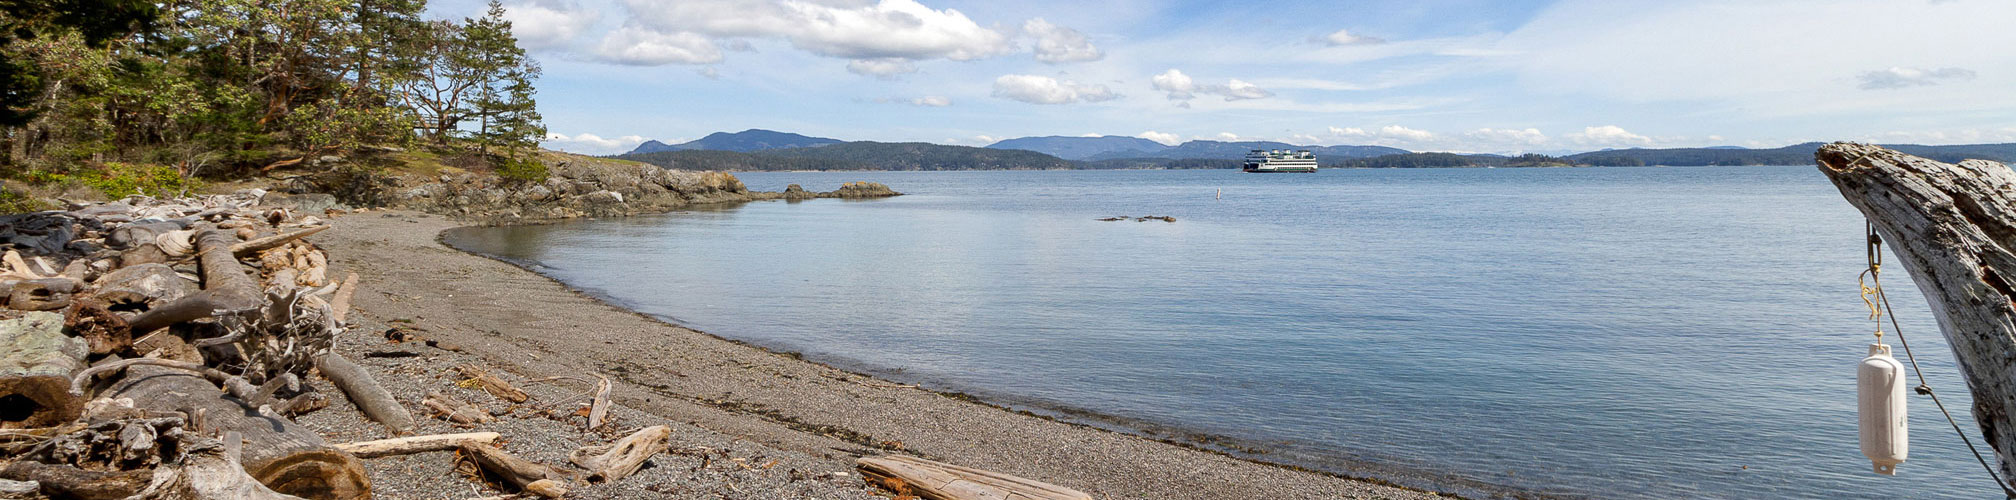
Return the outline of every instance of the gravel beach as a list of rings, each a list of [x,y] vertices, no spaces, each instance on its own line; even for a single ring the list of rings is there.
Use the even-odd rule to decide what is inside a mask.
[[[502,432],[512,453],[550,464],[565,464],[565,453],[585,444],[601,444],[646,425],[672,425],[671,450],[637,475],[614,484],[582,487],[569,498],[873,498],[882,493],[864,484],[852,464],[857,457],[898,452],[1045,481],[1087,492],[1095,498],[1203,499],[1208,498],[1439,498],[1443,495],[1267,465],[1111,431],[1046,419],[863,376],[678,327],[597,300],[530,271],[444,246],[436,240],[441,232],[465,224],[449,218],[415,212],[370,211],[341,216],[333,229],[311,239],[331,254],[332,276],[354,271],[363,278],[355,298],[354,329],[336,348],[374,372],[411,409],[427,391],[443,391],[501,411],[502,401],[455,385],[454,365],[477,362],[534,394],[531,403],[480,429]],[[462,498],[498,494],[455,476],[446,452],[368,460],[381,498]],[[593,378],[597,373],[614,379],[614,422],[599,434],[580,429],[581,418],[565,416],[585,402],[589,385],[571,380],[534,382],[555,375]],[[300,420],[335,442],[386,438],[385,429],[362,421],[334,390],[338,402]],[[425,418],[418,433],[455,432],[445,421]],[[393,330],[428,341],[391,342],[383,333]]]

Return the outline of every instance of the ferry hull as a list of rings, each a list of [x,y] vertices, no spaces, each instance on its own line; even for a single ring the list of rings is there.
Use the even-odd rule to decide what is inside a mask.
[[[1248,173],[1313,173],[1318,170],[1312,167],[1306,168],[1280,168],[1270,169],[1248,168],[1242,169]]]

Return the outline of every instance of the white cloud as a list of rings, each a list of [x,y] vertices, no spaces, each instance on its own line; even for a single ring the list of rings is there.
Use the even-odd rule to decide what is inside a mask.
[[[1358,35],[1350,33],[1346,30],[1341,29],[1320,37],[1317,40],[1331,46],[1368,45],[1383,43],[1383,39]]]
[[[926,107],[944,107],[949,106],[953,103],[948,97],[940,96],[926,96],[912,99],[908,102],[914,106]]]
[[[1174,146],[1181,143],[1181,139],[1179,135],[1172,133],[1166,133],[1149,130],[1136,135],[1138,137],[1166,145]]]
[[[992,144],[1004,140],[1003,138],[986,135],[977,135],[973,138],[978,142],[984,144]]]
[[[1579,145],[1594,147],[1640,147],[1652,145],[1653,141],[1650,137],[1633,133],[1615,125],[1586,127],[1582,132],[1565,134],[1565,138]]]
[[[1015,50],[1006,33],[979,25],[955,9],[932,9],[912,0],[679,0],[622,0],[632,15],[631,22],[636,28],[670,34],[690,34],[714,38],[766,38],[786,40],[796,48],[820,55],[860,60],[897,58],[909,60],[945,59],[968,60],[999,56]]]
[[[585,9],[571,0],[534,0],[527,2],[508,5],[503,18],[512,24],[512,32],[521,46],[530,50],[556,49],[568,46],[582,33],[600,20],[600,12]]]
[[[1185,101],[1193,98],[1198,94],[1220,95],[1227,101],[1268,98],[1275,94],[1253,84],[1233,78],[1225,84],[1197,84],[1192,77],[1172,68],[1151,78],[1151,85],[1157,90],[1165,92],[1170,100]]]
[[[888,78],[901,74],[914,73],[918,71],[918,67],[910,60],[901,58],[876,58],[874,59],[860,59],[852,61],[847,65],[848,71],[857,74]]]
[[[1327,127],[1330,134],[1338,140],[1356,143],[1412,148],[1416,148],[1434,143],[1441,137],[1431,132],[1398,125],[1388,125],[1375,129],[1366,129],[1354,127]]]
[[[1977,77],[1977,72],[1963,68],[1951,67],[1928,70],[1916,68],[1892,67],[1884,70],[1864,72],[1857,77],[1860,83],[1858,87],[1865,90],[1898,89],[1911,87],[1936,85],[1947,80],[1968,80]]]
[[[627,26],[611,32],[603,40],[595,52],[604,60],[626,65],[709,64],[720,62],[722,58],[721,50],[705,37],[692,33],[667,33]]]
[[[1023,31],[1037,40],[1034,48],[1036,60],[1048,63],[1082,62],[1101,60],[1104,56],[1103,52],[1092,44],[1084,34],[1074,29],[1054,25],[1041,18],[1033,18],[1024,23]]]
[[[1193,98],[1197,89],[1192,78],[1178,70],[1173,68],[1150,78],[1154,89],[1167,92],[1168,98],[1172,100],[1187,100]]]
[[[1515,129],[1505,129],[1481,128],[1464,134],[1467,138],[1482,143],[1494,145],[1519,145],[1532,146],[1544,144],[1548,141],[1548,137],[1537,128]]]
[[[1094,84],[1084,84],[1045,76],[1012,74],[1000,76],[994,83],[993,96],[1035,104],[1064,104],[1076,102],[1100,102],[1120,97],[1104,85]]]
[[[627,152],[645,141],[644,137],[632,135],[615,138],[605,138],[589,133],[582,133],[571,136],[555,133],[548,133],[542,141],[542,145],[547,148],[575,153],[596,155],[615,154]]]

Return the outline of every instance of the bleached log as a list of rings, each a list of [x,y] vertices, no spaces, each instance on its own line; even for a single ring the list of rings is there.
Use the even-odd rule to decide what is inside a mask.
[[[90,471],[67,465],[55,465],[23,460],[0,467],[0,478],[19,481],[34,481],[39,483],[43,492],[54,498],[89,499],[123,499],[138,493],[150,484],[152,473],[147,470],[109,471]]]
[[[425,452],[454,450],[464,445],[486,446],[500,439],[501,435],[495,432],[474,432],[470,433],[444,434],[406,437],[382,440],[336,444],[335,448],[349,453],[360,458],[374,458]]]
[[[331,317],[339,325],[344,324],[355,292],[359,277],[355,272],[350,272],[335,292],[330,301]]]
[[[89,351],[86,341],[63,334],[63,316],[48,312],[30,312],[20,318],[0,321],[0,402],[0,428],[45,427],[67,422],[77,417],[82,409],[82,397],[69,391],[71,378],[85,367],[83,361]]]
[[[385,425],[398,434],[410,433],[415,424],[409,411],[401,405],[393,395],[373,378],[366,370],[336,353],[330,352],[316,358],[316,364],[322,374],[341,390],[360,411],[373,420]]]
[[[1005,474],[938,462],[902,455],[889,455],[881,457],[863,457],[856,461],[866,477],[887,485],[893,478],[909,489],[909,493],[927,500],[971,500],[1012,498],[1035,500],[1092,500],[1091,496],[1085,493],[1055,485]]]
[[[661,425],[644,428],[609,445],[592,445],[578,449],[569,454],[569,461],[591,472],[586,479],[591,483],[616,481],[636,472],[647,460],[669,448],[670,427]]]
[[[246,469],[228,451],[228,445],[209,442],[187,451],[181,463],[176,466],[155,468],[149,486],[128,499],[155,499],[166,500],[199,499],[287,500],[305,500],[300,497],[277,492],[247,473]]]
[[[1973,414],[1988,444],[1996,452],[2002,479],[2016,480],[2012,457],[2016,450],[2016,381],[2016,173],[2001,163],[1973,160],[1950,165],[1870,145],[1837,142],[1823,147],[1815,155],[1822,173],[1830,178],[1850,204],[1863,212],[1921,290],[1955,356],[1974,398]]]

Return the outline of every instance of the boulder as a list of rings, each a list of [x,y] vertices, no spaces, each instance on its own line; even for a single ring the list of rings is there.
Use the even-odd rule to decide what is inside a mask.
[[[260,205],[278,208],[284,208],[297,213],[319,213],[329,209],[342,207],[333,194],[321,193],[292,194],[273,192],[260,197]]]

